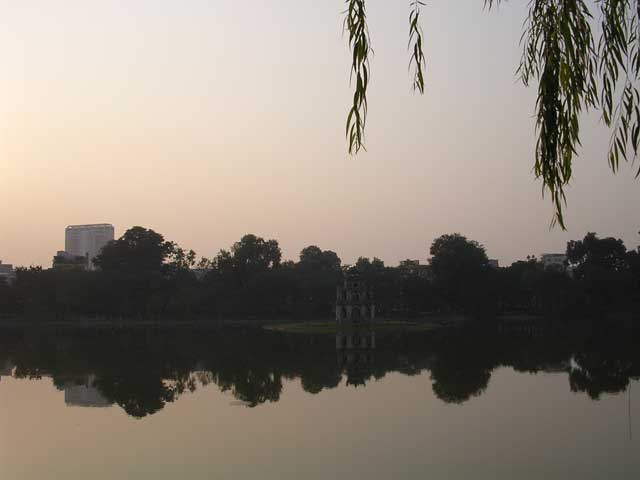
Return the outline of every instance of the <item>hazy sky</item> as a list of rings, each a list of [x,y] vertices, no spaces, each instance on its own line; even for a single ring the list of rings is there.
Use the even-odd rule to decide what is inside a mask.
[[[407,68],[408,1],[367,0],[374,53],[366,153],[349,158],[343,127],[350,100],[349,55],[341,30],[342,0],[100,0],[0,0],[0,259],[7,263],[49,265],[56,250],[64,248],[64,228],[67,224],[110,222],[118,235],[132,225],[144,225],[208,257],[250,232],[279,240],[285,257],[294,258],[309,243],[336,251],[346,263],[360,256],[378,256],[391,265],[404,258],[426,259],[430,242],[442,233],[460,232],[486,245],[489,255],[506,263],[529,254],[564,250],[567,239],[581,238],[587,230],[623,238],[629,247],[640,244],[640,184],[629,165],[613,176],[605,163],[609,135],[595,116],[585,123],[581,156],[576,162],[567,212],[568,232],[548,229],[553,210],[532,173],[534,90],[526,90],[513,78],[520,52],[518,44],[526,1],[511,1],[492,13],[482,11],[482,0],[434,0],[424,9],[429,91],[423,98],[413,94]]]

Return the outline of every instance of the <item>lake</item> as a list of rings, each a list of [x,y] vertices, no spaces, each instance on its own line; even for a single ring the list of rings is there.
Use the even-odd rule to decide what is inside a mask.
[[[640,478],[640,351],[636,335],[595,332],[537,332],[533,335],[480,334],[476,332],[440,332],[382,333],[360,329],[329,335],[290,334],[238,327],[219,329],[166,328],[93,331],[16,330],[0,332],[0,478],[9,480],[76,479],[388,479],[565,479]]]

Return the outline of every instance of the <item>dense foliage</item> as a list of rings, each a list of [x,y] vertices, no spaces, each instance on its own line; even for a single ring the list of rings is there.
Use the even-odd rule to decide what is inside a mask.
[[[429,266],[404,261],[397,267],[387,267],[381,259],[360,257],[354,265],[343,265],[336,253],[313,245],[302,249],[298,262],[284,261],[277,241],[247,235],[212,259],[196,260],[196,252],[184,250],[154,231],[134,226],[119,239],[109,243],[95,260],[96,270],[32,267],[18,269],[13,285],[0,284],[0,315],[7,317],[28,317],[46,320],[95,317],[152,318],[296,318],[332,318],[337,286],[349,275],[358,274],[374,291],[378,317],[421,317],[444,314],[462,314],[480,319],[491,319],[506,313],[525,313],[548,315],[598,316],[628,312],[640,312],[640,250],[628,251],[621,240],[587,234],[583,240],[568,242],[566,266],[547,267],[533,256],[502,269],[491,264],[482,245],[459,234],[448,234],[435,239],[431,244]]]

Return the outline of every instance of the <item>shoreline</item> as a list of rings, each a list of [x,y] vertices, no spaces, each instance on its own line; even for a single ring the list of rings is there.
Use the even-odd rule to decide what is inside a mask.
[[[0,318],[0,330],[18,330],[33,329],[56,330],[81,330],[162,329],[191,328],[195,330],[206,330],[222,328],[262,328],[266,330],[296,333],[336,332],[340,329],[361,328],[372,328],[376,330],[409,331],[427,331],[445,328],[478,327],[493,325],[506,330],[528,327],[543,328],[552,324],[570,326],[600,325],[610,327],[640,328],[640,317],[636,314],[610,314],[598,321],[591,319],[578,319],[552,318],[524,313],[511,313],[498,316],[490,322],[474,321],[471,317],[460,314],[445,314],[421,317],[382,317],[371,323],[359,325],[344,325],[340,327],[334,319],[318,318],[299,319],[284,317],[256,318],[209,318],[205,317],[185,319],[157,318],[92,317],[84,318],[79,317],[52,319],[40,319],[32,317],[19,318]]]
[[[204,317],[187,319],[157,318],[153,319],[116,317],[112,318],[104,317],[46,319],[30,318],[0,318],[0,330],[24,330],[31,329],[56,330],[86,330],[159,329],[173,329],[190,328],[196,330],[211,330],[221,328],[262,328],[266,330],[293,333],[334,333],[339,330],[354,328],[372,328],[376,330],[395,331],[428,331],[451,327],[458,327],[473,323],[471,318],[463,315],[436,315],[425,317],[382,317],[371,323],[359,325],[347,325],[339,326],[334,319],[318,318],[299,319],[282,317],[268,318],[208,318]]]
[[[203,328],[234,327],[260,327],[272,330],[281,330],[285,327],[312,327],[320,325],[338,327],[334,319],[316,318],[301,319],[281,317],[263,318],[206,318],[206,317],[186,319],[157,318],[153,319],[115,317],[111,318],[105,317],[100,318],[90,317],[83,318],[38,319],[34,318],[0,318],[0,329],[48,328],[59,329],[98,329],[143,328],[178,328],[182,327]],[[379,327],[402,326],[412,326],[421,328],[437,326],[454,325],[469,320],[460,316],[451,316],[441,315],[432,317],[412,318],[401,317],[381,318],[372,323],[362,325]]]

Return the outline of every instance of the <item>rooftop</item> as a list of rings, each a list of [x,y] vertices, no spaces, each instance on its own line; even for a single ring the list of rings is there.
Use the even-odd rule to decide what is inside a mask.
[[[105,223],[101,223],[99,224],[95,224],[73,225],[67,225],[66,230],[86,229],[89,228],[113,228],[112,224]]]

